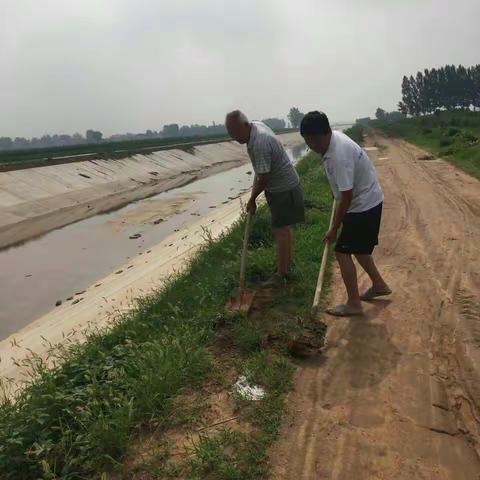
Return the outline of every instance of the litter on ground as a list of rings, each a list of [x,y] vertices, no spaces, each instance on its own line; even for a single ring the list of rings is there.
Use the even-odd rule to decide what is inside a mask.
[[[242,375],[238,378],[237,382],[233,386],[235,391],[244,399],[249,400],[261,400],[265,395],[265,390],[258,386],[249,384],[246,377]]]

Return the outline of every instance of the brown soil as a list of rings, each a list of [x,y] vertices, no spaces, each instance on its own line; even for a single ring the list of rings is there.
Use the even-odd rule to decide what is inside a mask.
[[[293,418],[283,428],[280,441],[271,451],[274,479],[316,480],[321,479],[364,480],[385,479],[472,480],[480,477],[480,182],[440,160],[418,161],[426,152],[402,141],[371,138],[368,145],[380,144],[389,148],[368,152],[376,164],[385,195],[385,200],[381,239],[376,258],[394,292],[391,298],[365,304],[365,316],[354,319],[321,318],[329,326],[322,363],[302,366],[296,375],[295,390],[288,399]],[[337,270],[334,275],[331,303],[343,300],[343,286]],[[365,276],[360,276],[361,287],[369,286]]]

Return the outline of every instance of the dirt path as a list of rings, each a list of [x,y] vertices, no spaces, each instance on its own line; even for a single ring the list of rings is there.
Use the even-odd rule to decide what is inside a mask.
[[[321,479],[364,480],[385,479],[472,480],[480,478],[480,182],[440,160],[423,161],[418,158],[426,153],[404,142],[372,138],[369,143],[379,142],[389,148],[368,152],[376,164],[385,194],[385,205],[380,247],[375,255],[395,293],[391,299],[367,304],[365,317],[350,320],[323,318],[328,325],[327,345],[320,359],[304,365],[297,374],[294,394],[290,398],[292,413],[290,424],[284,426],[280,443],[272,450],[273,479]],[[331,303],[343,299],[343,289],[338,272],[335,272]],[[362,276],[359,284],[366,286],[368,281]]]

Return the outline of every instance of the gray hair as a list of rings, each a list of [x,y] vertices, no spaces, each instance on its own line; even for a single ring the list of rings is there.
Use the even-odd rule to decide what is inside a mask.
[[[226,119],[225,123],[228,124],[232,122],[237,122],[243,124],[248,124],[250,123],[248,118],[244,113],[239,110],[235,110],[230,112],[226,115]]]

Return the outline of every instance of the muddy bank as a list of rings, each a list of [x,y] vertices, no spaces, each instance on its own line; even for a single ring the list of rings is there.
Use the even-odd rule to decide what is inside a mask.
[[[94,159],[73,163],[0,173],[0,249],[16,244],[60,227],[128,204],[133,201],[148,197],[248,162],[248,158],[245,148],[235,142],[222,142],[195,146],[188,152],[176,149],[134,155],[128,158],[111,160]],[[303,143],[298,133],[289,133],[280,136],[285,145],[290,148]]]

